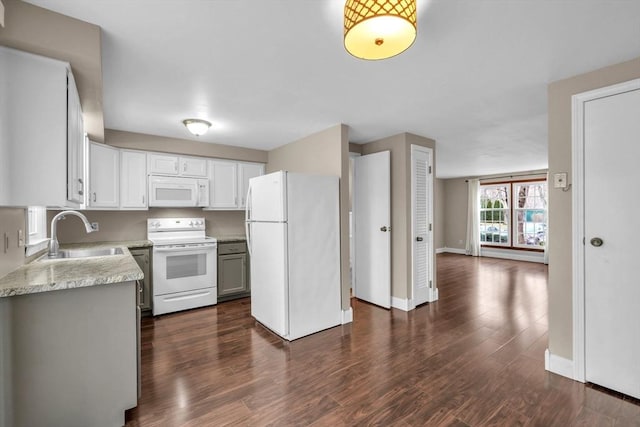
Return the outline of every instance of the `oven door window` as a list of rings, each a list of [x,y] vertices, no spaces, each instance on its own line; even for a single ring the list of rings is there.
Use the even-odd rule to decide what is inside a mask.
[[[166,279],[177,279],[198,276],[202,276],[207,274],[206,255],[205,253],[197,253],[199,254],[179,255],[168,255],[166,258]]]

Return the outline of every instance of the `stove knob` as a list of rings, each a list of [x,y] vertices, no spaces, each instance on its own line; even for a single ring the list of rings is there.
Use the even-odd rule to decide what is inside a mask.
[[[190,221],[189,225],[192,227],[194,227],[194,225],[195,225],[193,221]]]

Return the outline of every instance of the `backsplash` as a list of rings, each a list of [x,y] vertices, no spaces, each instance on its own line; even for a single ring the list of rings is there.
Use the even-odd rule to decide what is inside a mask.
[[[208,236],[214,236],[244,235],[244,211],[205,211],[195,208],[152,208],[147,211],[100,211],[88,210],[82,211],[89,221],[99,223],[99,231],[87,234],[78,218],[70,217],[58,222],[58,239],[60,243],[70,243],[108,241],[139,240],[146,239],[147,233],[147,218],[176,217],[205,217]],[[60,211],[48,211],[48,227],[52,218]]]
[[[25,210],[21,208],[8,208],[0,207],[0,278],[19,267],[25,263],[25,247],[18,247],[18,230],[23,230],[23,233],[26,232],[25,220]],[[9,244],[6,253],[4,240],[5,232],[7,235]]]

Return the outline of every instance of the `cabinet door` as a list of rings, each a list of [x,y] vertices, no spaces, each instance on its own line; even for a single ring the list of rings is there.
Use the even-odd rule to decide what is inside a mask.
[[[152,153],[148,155],[149,164],[148,162],[148,173],[151,174],[174,175],[179,175],[178,162],[178,156],[165,155]]]
[[[67,179],[67,78],[69,70],[66,63],[0,46],[0,122],[0,194],[0,204],[7,206],[23,206],[80,207],[77,203],[68,202]]]
[[[238,168],[239,195],[239,199],[240,203],[238,205],[239,209],[244,209],[245,205],[247,192],[249,185],[249,180],[254,177],[260,176],[264,174],[264,164],[252,163],[239,163]]]
[[[90,145],[90,158],[89,170],[90,182],[89,207],[94,208],[118,208],[119,204],[119,150],[108,146],[91,142]]]
[[[142,286],[140,298],[140,306],[141,310],[146,311],[151,310],[152,297],[151,288],[150,259],[148,249],[132,249],[130,251],[135,260],[143,272],[144,276],[142,280]]]
[[[120,207],[124,209],[147,209],[147,175],[146,171],[147,163],[147,157],[146,153],[136,151],[122,150],[120,154]]]
[[[85,197],[84,176],[85,168],[84,161],[86,144],[85,139],[82,112],[79,97],[73,76],[70,71],[68,72],[67,105],[67,200],[74,203],[81,204],[85,204]]]
[[[207,177],[207,159],[202,158],[180,157],[179,161],[180,163],[180,173],[182,176],[197,177]]]
[[[234,209],[238,207],[237,179],[238,175],[236,162],[222,161],[215,161],[213,160],[209,162],[210,180],[210,207],[221,209]]]
[[[219,255],[218,258],[218,296],[222,297],[240,293],[248,292],[246,273],[246,264],[247,256],[245,252],[241,254]]]

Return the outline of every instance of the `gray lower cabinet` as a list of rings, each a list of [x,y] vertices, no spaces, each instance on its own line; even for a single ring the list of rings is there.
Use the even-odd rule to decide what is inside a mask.
[[[233,242],[231,243],[219,243],[218,250],[218,280],[217,289],[219,302],[249,296],[250,292],[249,270],[248,257],[245,242]]]
[[[142,279],[142,283],[140,299],[141,303],[140,306],[143,313],[150,312],[152,308],[152,294],[151,281],[152,279],[150,253],[149,248],[137,248],[133,249],[130,249],[131,254],[144,274],[144,278]]]

